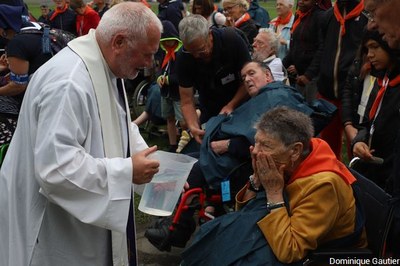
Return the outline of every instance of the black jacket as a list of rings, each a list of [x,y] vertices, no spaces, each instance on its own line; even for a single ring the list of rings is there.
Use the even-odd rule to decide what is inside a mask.
[[[319,69],[319,77],[317,83],[319,93],[329,99],[338,99],[340,96],[340,92],[344,86],[348,71],[354,59],[362,38],[363,30],[367,23],[368,22],[366,17],[361,15],[345,22],[346,35],[342,36],[341,37],[340,26],[334,15],[333,8],[331,8],[322,16],[321,23],[321,38],[319,44],[319,48],[312,63],[311,69]],[[354,1],[354,3],[345,2],[353,8],[358,2]],[[339,55],[337,63],[335,61],[337,54]],[[338,41],[340,38],[340,45],[338,48]]]
[[[181,0],[167,0],[167,1],[161,4],[159,4],[158,9],[158,18],[162,21],[167,20],[171,22],[175,27],[178,32],[179,30],[178,26],[180,21],[182,20],[183,16],[182,12],[184,8]]]
[[[386,186],[386,181],[392,172],[393,165],[399,163],[394,161],[394,146],[396,142],[397,133],[400,129],[400,84],[393,87],[388,86],[383,98],[380,110],[374,122],[375,131],[372,136],[371,146],[370,149],[374,149],[375,151],[373,155],[384,159],[383,165],[366,164],[360,169],[355,168],[362,174],[376,183],[384,189]],[[361,141],[368,144],[370,136],[370,130],[372,122],[370,121],[364,123],[353,141],[353,144]],[[377,90],[373,90],[370,95],[366,112],[368,115],[377,94]],[[397,75],[395,74],[388,76],[392,79]]]
[[[51,28],[61,29],[62,30],[67,31],[75,35],[77,35],[76,28],[76,15],[74,11],[68,8],[64,13],[59,14],[52,20],[50,20],[50,24]],[[51,17],[54,12],[55,11],[51,11],[49,14],[50,19]]]
[[[312,79],[317,75],[319,71],[319,67],[314,64],[312,69],[310,66],[316,52],[317,52],[319,44],[320,36],[321,17],[325,12],[318,8],[314,8],[308,16],[304,17],[300,24],[297,26],[296,30],[292,33],[291,38],[289,52],[283,60],[283,64],[287,69],[290,65],[294,65],[299,75],[306,75],[308,79]],[[297,18],[296,14],[295,21]]]

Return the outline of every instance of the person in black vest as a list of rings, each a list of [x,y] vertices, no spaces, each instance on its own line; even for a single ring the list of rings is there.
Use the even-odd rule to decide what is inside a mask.
[[[26,22],[22,19],[23,10],[23,6],[18,6],[0,5],[0,32],[2,37],[8,40],[6,51],[6,59],[8,63],[9,77],[9,82],[3,84],[0,88],[0,144],[11,142],[11,138],[16,126],[17,119],[24,94],[28,84],[29,78],[41,65],[51,58],[51,54],[42,54],[42,35],[28,33],[24,34],[23,31],[28,28],[34,28],[39,25]]]
[[[246,44],[238,34],[232,28],[214,28],[210,29],[207,21],[202,15],[191,15],[183,19],[179,25],[180,39],[182,40],[184,48],[177,56],[177,69],[180,92],[182,112],[188,127],[197,142],[200,143],[205,132],[200,126],[213,116],[223,113],[230,114],[247,96],[247,94],[240,76],[240,71],[244,64],[251,60]],[[201,115],[199,119],[197,114],[193,97],[194,89],[198,90]]]

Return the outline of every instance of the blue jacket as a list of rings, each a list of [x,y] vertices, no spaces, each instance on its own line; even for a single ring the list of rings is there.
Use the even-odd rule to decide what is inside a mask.
[[[302,112],[312,117],[314,124],[316,134],[325,126],[330,122],[331,116],[321,118],[321,113],[327,112],[331,115],[337,110],[332,104],[320,99],[314,101],[310,106],[300,93],[295,89],[280,82],[273,82],[259,90],[259,94],[243,104],[232,112],[229,116],[223,115],[219,115],[211,118],[206,125],[206,133],[201,144],[199,161],[201,169],[207,181],[210,186],[219,187],[221,181],[226,178],[229,172],[236,166],[243,162],[240,158],[229,153],[219,154],[215,154],[212,150],[210,145],[211,141],[240,137],[244,137],[250,144],[254,145],[254,138],[256,131],[254,125],[265,112],[275,107],[282,106],[286,106]],[[316,117],[316,113],[320,114]]]
[[[251,18],[257,23],[259,27],[263,28],[267,28],[269,27],[270,17],[268,11],[259,5],[258,0],[253,0],[252,2],[251,0],[250,6],[248,10],[248,12]]]

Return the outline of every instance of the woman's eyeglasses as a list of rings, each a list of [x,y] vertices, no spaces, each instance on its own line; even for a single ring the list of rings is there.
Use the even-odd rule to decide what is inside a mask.
[[[235,7],[239,5],[237,4],[230,6],[223,9],[224,12],[229,12]]]

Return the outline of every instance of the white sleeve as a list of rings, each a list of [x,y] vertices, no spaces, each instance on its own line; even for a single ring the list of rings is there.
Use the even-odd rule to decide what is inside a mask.
[[[51,85],[57,89],[47,89],[38,97],[40,102],[36,110],[38,121],[34,151],[35,169],[35,176],[41,187],[40,192],[52,202],[56,204],[84,223],[91,224],[108,229],[125,233],[131,195],[132,163],[130,158],[104,158],[103,145],[101,139],[101,129],[97,111],[97,105],[93,95],[88,93],[78,85],[72,82],[61,82]]]
[[[138,127],[135,123],[131,122],[131,126],[132,138],[131,148],[132,154],[134,154],[148,148],[148,146],[147,144],[141,135]]]

